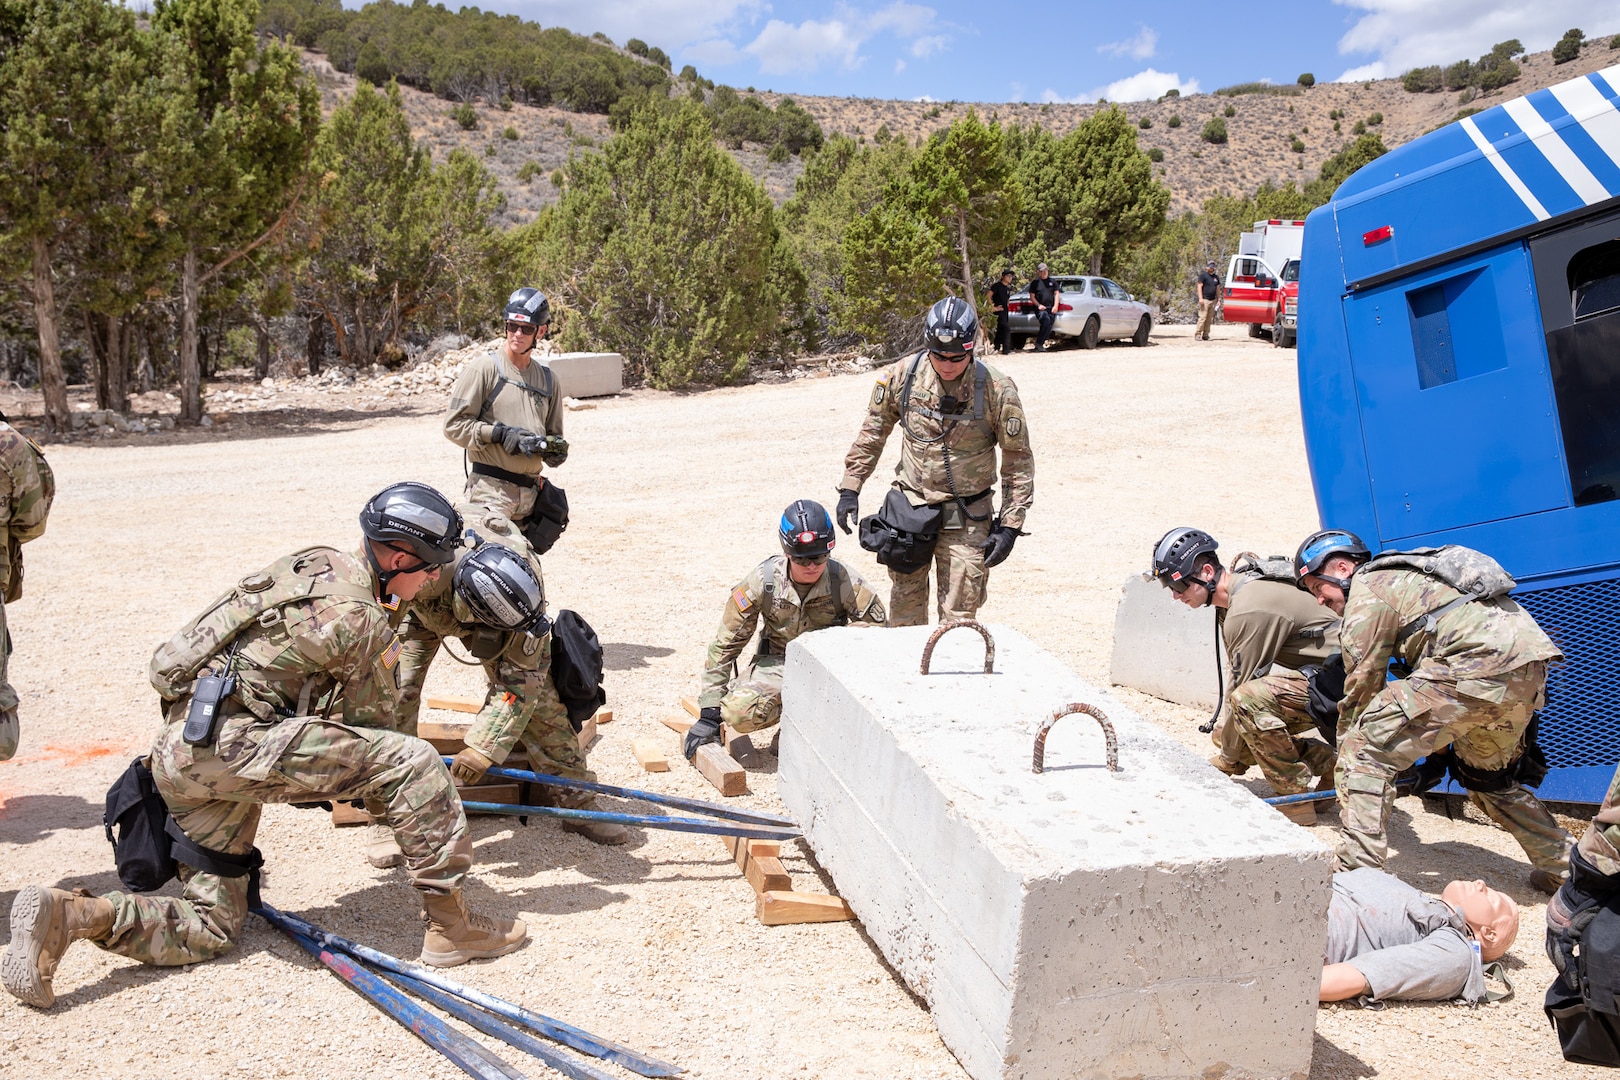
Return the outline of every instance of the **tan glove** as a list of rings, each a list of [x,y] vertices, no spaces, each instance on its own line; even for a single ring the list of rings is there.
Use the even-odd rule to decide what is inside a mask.
[[[449,769],[452,779],[462,785],[473,785],[481,781],[490,767],[494,764],[493,760],[473,747],[468,746],[457,754]]]

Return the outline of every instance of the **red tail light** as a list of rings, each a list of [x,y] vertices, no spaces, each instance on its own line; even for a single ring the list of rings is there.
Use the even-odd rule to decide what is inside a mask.
[[[1393,225],[1386,225],[1377,229],[1364,233],[1362,238],[1365,247],[1393,238]]]
[[[1072,311],[1073,309],[1072,305],[1065,303],[1059,303],[1054,310],[1059,313]]]

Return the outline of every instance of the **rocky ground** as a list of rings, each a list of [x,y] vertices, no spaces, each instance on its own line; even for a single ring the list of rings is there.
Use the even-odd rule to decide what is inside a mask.
[[[144,671],[152,649],[240,576],[304,544],[353,541],[357,506],[386,483],[408,477],[459,490],[461,457],[438,433],[448,369],[413,376],[368,375],[347,386],[216,384],[209,429],[77,436],[48,448],[61,490],[47,535],[27,547],[27,594],[6,611],[16,649],[10,674],[22,697],[23,743],[16,759],[0,766],[0,913],[29,882],[107,889],[116,884],[99,817],[106,786],[149,742],[158,713]],[[752,891],[715,840],[646,831],[625,848],[600,849],[547,823],[475,818],[474,905],[526,918],[535,936],[521,952],[458,970],[460,979],[686,1066],[689,1078],[960,1078],[965,1075],[938,1038],[925,1005],[905,989],[855,923],[765,928],[754,919]],[[659,723],[692,688],[727,589],[773,548],[779,508],[801,495],[829,500],[871,386],[846,357],[745,387],[679,395],[639,390],[565,415],[574,455],[555,477],[569,491],[574,524],[545,562],[550,603],[585,613],[605,643],[613,721],[590,755],[604,780],[703,798],[713,790],[681,762],[668,774],[643,774],[629,751],[632,738],[655,738],[674,757],[677,737]],[[1187,328],[1161,328],[1148,349],[1117,345],[1004,359],[1025,400],[1038,461],[1036,508],[1011,560],[994,574],[985,620],[1018,627],[1095,684],[1106,685],[1113,615],[1121,581],[1144,566],[1153,541],[1172,524],[1199,523],[1238,549],[1287,552],[1316,524],[1297,413],[1293,355],[1223,325],[1212,344],[1193,344]],[[149,969],[81,944],[70,950],[57,978],[58,1007],[38,1013],[0,994],[0,1076],[444,1079],[461,1075],[254,918],[236,950],[221,960],[185,969]],[[1514,841],[1471,812],[1453,821],[1410,797],[1396,803],[1391,870],[1423,888],[1477,876],[1511,892],[1523,908],[1524,929],[1507,960],[1519,993],[1498,1006],[1396,1005],[1378,1012],[1336,1006],[1319,1011],[1312,1079],[1598,1076],[1562,1062],[1539,1005],[1552,971],[1541,950],[1542,903]],[[414,901],[400,874],[364,864],[360,831],[333,829],[324,814],[273,806],[261,828],[269,902],[399,955],[414,955],[421,942]],[[1203,754],[1196,712],[1119,689],[1117,696]],[[479,687],[473,671],[441,660],[428,690],[469,693]],[[798,889],[838,890],[805,851],[786,858]],[[776,809],[774,759],[767,754],[742,804]],[[837,550],[863,574],[884,580],[866,553],[847,540]],[[1189,386],[1242,387],[1242,393],[1203,394],[1190,414]],[[138,416],[173,414],[160,395],[144,400]],[[1313,831],[1331,841],[1331,814]],[[28,402],[0,398],[8,414]]]

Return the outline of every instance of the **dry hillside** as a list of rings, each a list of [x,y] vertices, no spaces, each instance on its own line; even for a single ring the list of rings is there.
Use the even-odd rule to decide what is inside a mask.
[[[1382,113],[1383,123],[1373,128],[1391,149],[1455,118],[1460,108],[1482,108],[1620,62],[1605,38],[1587,43],[1576,61],[1554,66],[1550,52],[1534,53],[1521,62],[1521,78],[1504,89],[1461,104],[1456,93],[1410,94],[1394,79],[1352,83],[1322,83],[1296,94],[1195,95],[1158,102],[1122,103],[1133,122],[1148,117],[1152,127],[1138,132],[1142,146],[1165,152],[1157,170],[1172,192],[1172,214],[1196,208],[1211,195],[1248,193],[1267,180],[1277,183],[1314,178],[1323,161],[1344,146],[1355,123]],[[574,153],[588,152],[610,135],[606,116],[516,104],[504,111],[481,100],[474,102],[478,126],[464,131],[450,116],[451,102],[408,88],[401,89],[413,132],[440,160],[458,145],[482,156],[507,196],[504,224],[525,223],[560,194],[549,176]],[[891,134],[915,140],[951,123],[970,109],[1005,123],[1040,124],[1062,135],[1106,105],[1006,103],[942,103],[794,95],[827,131],[870,140],[885,125]],[[762,148],[749,147],[735,155],[780,204],[791,195],[799,161],[769,165]],[[317,53],[307,59],[322,89],[328,110],[353,92],[355,78],[337,72]],[[1222,147],[1202,142],[1200,134],[1207,120],[1221,115],[1230,139]],[[773,106],[782,95],[767,91],[759,95]],[[1291,150],[1295,136],[1305,145],[1302,154]],[[1329,114],[1342,110],[1339,132]],[[533,162],[527,181],[518,179],[526,164]],[[1180,127],[1169,126],[1173,115],[1181,118]],[[517,139],[503,137],[509,127]]]

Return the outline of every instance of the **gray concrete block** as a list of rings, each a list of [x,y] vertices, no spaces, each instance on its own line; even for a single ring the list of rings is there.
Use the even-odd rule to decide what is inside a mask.
[[[1214,609],[1208,606],[1194,610],[1176,602],[1167,588],[1134,574],[1125,580],[1116,612],[1110,678],[1113,684],[1126,686],[1181,704],[1213,710],[1217,693],[1217,665],[1214,642]]]
[[[786,661],[778,789],[819,859],[889,962],[930,1006],[943,1039],[975,1080],[1116,1077],[1304,1077],[1309,1071],[1332,861],[1324,845],[1012,630],[996,627],[996,674],[982,675],[982,642],[968,630],[943,638],[929,677],[916,672],[928,628],[824,630],[791,642]],[[1055,708],[1072,701],[1092,703],[1107,712],[1119,736],[1121,772],[1106,770],[1103,733],[1095,720],[1079,714],[1059,720],[1047,740],[1045,773],[1031,773],[1035,729]]]
[[[616,353],[568,353],[547,358],[545,362],[554,373],[564,396],[578,398],[605,396],[619,393],[623,387],[623,357]]]

